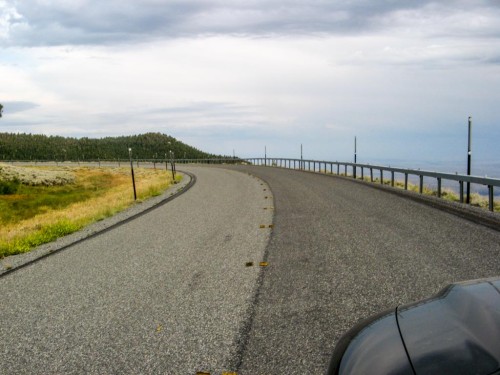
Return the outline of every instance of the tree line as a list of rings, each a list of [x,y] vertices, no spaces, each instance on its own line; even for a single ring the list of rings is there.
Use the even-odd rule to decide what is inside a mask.
[[[28,134],[0,133],[0,160],[24,160],[79,161],[128,159],[129,155],[128,149],[132,148],[133,159],[140,159],[163,160],[170,157],[170,150],[174,153],[175,158],[179,159],[226,158],[221,156],[207,153],[179,141],[173,137],[159,133],[148,133],[139,135],[99,138],[76,138],[35,134]]]

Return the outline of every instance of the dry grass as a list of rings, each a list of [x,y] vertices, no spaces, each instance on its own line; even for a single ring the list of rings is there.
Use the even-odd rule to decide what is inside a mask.
[[[471,193],[470,198],[470,203],[472,206],[479,207],[485,209],[489,209],[489,198],[485,196],[478,193]],[[441,198],[444,199],[455,202],[460,202],[460,195],[451,189],[447,188],[443,188],[441,191]],[[423,187],[422,194],[434,196],[438,196],[437,190],[429,188],[430,187],[424,185]],[[419,185],[413,184],[409,182],[407,187],[409,191],[419,192]],[[404,189],[404,181],[395,180],[394,187]],[[500,212],[500,203],[497,198],[494,202],[494,212]],[[392,181],[388,179],[384,179],[383,184],[386,185],[390,185]],[[380,179],[376,177],[372,183],[380,183]],[[364,181],[370,182],[370,177],[364,177]]]
[[[39,186],[41,185],[46,186],[63,185],[75,182],[75,176],[69,168],[58,168],[55,170],[49,167],[42,167],[36,168],[11,166],[6,164],[0,164],[0,179],[10,181],[17,180],[23,184],[33,186]]]
[[[74,175],[74,184],[77,191],[87,192],[94,191],[87,199],[77,201],[59,209],[47,208],[34,216],[15,222],[3,222],[0,228],[0,257],[28,251],[34,247],[75,231],[91,223],[113,215],[134,204],[130,170],[126,168],[73,168],[68,172]],[[160,194],[172,183],[171,175],[161,170],[157,170],[137,168],[135,171],[137,191],[138,202]],[[50,172],[60,173],[60,168],[50,168]],[[13,196],[5,199],[13,199]]]
[[[476,193],[471,193],[470,197],[472,206],[479,207],[485,209],[489,209],[489,199],[487,196]],[[441,191],[441,198],[444,199],[456,202],[460,202],[460,197],[458,193],[448,188],[443,188]],[[424,184],[422,194],[426,195],[437,196],[437,190],[430,188]],[[365,175],[362,181],[378,184],[380,184],[380,178],[376,177],[372,182],[370,177]],[[408,190],[416,192],[419,192],[419,185],[408,182]],[[498,198],[494,200],[494,212],[500,212],[500,202]],[[394,182],[394,187],[404,189],[404,181],[396,180]],[[337,175],[336,171],[332,173],[330,170],[321,170],[320,173],[331,174]],[[342,171],[338,176],[347,177],[352,177],[352,174],[346,174]],[[391,185],[391,180],[384,178],[383,183],[385,185]],[[360,178],[359,174],[358,178]]]

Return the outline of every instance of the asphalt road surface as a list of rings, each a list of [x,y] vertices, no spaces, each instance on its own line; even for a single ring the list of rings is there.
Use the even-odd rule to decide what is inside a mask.
[[[275,206],[274,230],[267,250],[269,266],[264,271],[263,281],[259,291],[251,328],[238,374],[325,374],[334,345],[344,331],[360,320],[380,311],[432,295],[450,282],[500,275],[500,232],[472,223],[422,204],[364,185],[341,178],[275,168],[257,167],[238,167],[246,172],[250,172],[266,181],[274,194]]]
[[[272,211],[263,209],[270,204],[269,193],[258,179],[242,173],[219,169],[192,168],[198,181],[189,191],[170,202],[131,222],[0,278],[0,374],[194,374],[198,371],[216,374],[236,368],[240,357],[241,340],[247,327],[261,269],[257,262],[262,261],[271,230]],[[254,262],[255,266],[247,267],[246,262]]]
[[[198,178],[197,184],[182,196],[136,220],[0,278],[0,373],[122,373],[195,374],[199,371],[220,375],[223,371],[249,375],[290,374],[324,374],[334,345],[342,333],[361,319],[381,310],[429,296],[450,282],[500,275],[500,233],[416,202],[341,178],[267,167],[235,167],[245,173],[225,169],[188,167]],[[258,267],[257,262],[268,261],[268,267]],[[249,172],[267,182],[251,177]],[[245,267],[250,260],[255,266]],[[272,221],[275,229],[267,228]]]

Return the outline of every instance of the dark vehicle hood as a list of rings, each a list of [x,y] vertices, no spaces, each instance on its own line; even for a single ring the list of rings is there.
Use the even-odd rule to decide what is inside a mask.
[[[495,278],[456,283],[450,285],[431,298],[419,302],[389,310],[369,318],[355,326],[342,337],[335,348],[327,375],[369,374],[374,375],[434,375],[451,374],[500,375],[500,278]]]
[[[396,316],[401,335],[413,367],[417,375],[424,374],[462,373],[467,374],[490,374],[500,369],[500,279],[487,281],[483,280],[452,284],[430,299],[413,304],[397,308]]]

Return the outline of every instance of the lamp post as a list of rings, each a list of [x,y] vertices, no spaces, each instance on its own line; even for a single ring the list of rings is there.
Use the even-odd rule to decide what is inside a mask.
[[[357,138],[355,135],[354,140],[354,158],[353,175],[354,179],[356,179],[356,174],[357,166],[356,168],[357,158]]]
[[[132,159],[132,149],[128,147],[129,155],[131,169],[131,173],[133,186],[134,196],[134,202],[137,198],[136,191],[135,179],[133,166]]]
[[[467,164],[467,175],[470,176],[471,174],[471,141],[472,123],[471,116],[469,116],[468,121],[468,143]],[[470,183],[468,180],[467,185],[467,190],[466,203],[470,205]]]

